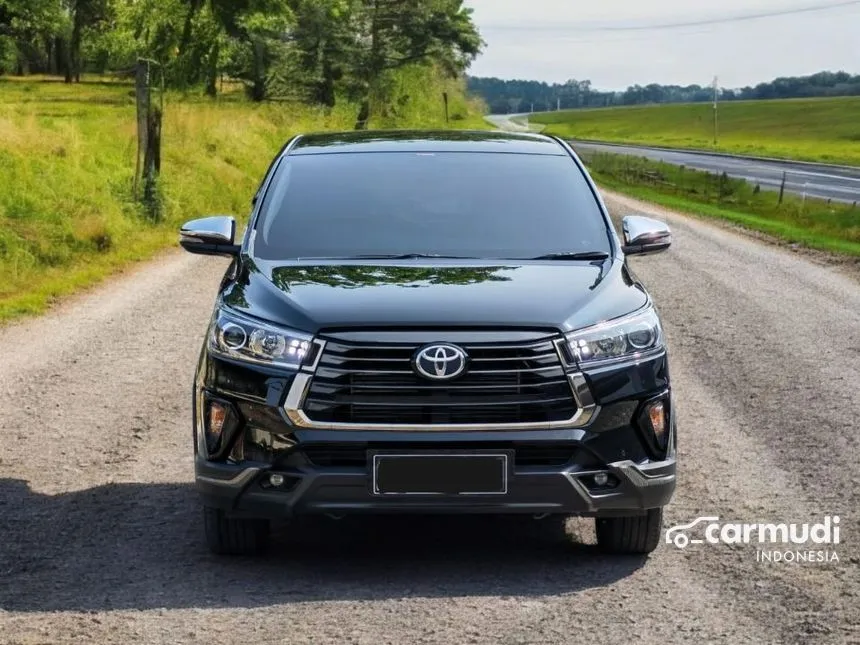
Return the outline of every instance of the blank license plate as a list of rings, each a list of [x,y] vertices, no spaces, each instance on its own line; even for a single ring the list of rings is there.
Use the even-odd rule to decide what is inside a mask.
[[[507,493],[508,471],[508,454],[441,454],[437,455],[417,454],[374,454],[373,459],[373,491],[375,495],[502,495]]]

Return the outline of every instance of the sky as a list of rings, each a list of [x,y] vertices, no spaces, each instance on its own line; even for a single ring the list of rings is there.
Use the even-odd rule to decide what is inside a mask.
[[[722,87],[735,88],[771,80],[779,76],[799,76],[826,70],[860,73],[860,0],[721,0],[709,3],[699,0],[466,0],[465,4],[474,10],[474,18],[487,44],[483,53],[471,67],[470,75],[528,79],[562,83],[569,79],[591,80],[595,89],[620,90],[634,84],[711,84],[716,75]],[[753,15],[796,10],[845,3],[832,9],[749,19]],[[672,24],[709,23],[667,29]],[[731,22],[713,23],[730,18]]]

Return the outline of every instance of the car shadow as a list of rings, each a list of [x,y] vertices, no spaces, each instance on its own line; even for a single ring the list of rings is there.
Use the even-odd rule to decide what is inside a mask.
[[[197,496],[191,484],[113,484],[52,496],[33,492],[25,481],[0,478],[0,609],[15,611],[107,610],[172,608],[255,607],[326,600],[370,600],[417,597],[457,597],[487,595],[542,596],[574,592],[615,583],[644,565],[646,557],[605,557],[593,545],[573,543],[561,520],[521,518],[422,516],[355,517],[337,521],[326,518],[307,518],[286,530],[278,528],[270,554],[260,558],[222,558],[210,555],[205,546]]]

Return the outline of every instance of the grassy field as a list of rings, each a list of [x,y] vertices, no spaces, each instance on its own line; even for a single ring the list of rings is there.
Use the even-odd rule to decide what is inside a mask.
[[[767,156],[860,166],[860,97],[838,98],[734,102],[722,102],[719,109],[720,129],[718,151],[761,156]],[[684,148],[713,149],[713,107],[711,103],[595,109],[536,114],[529,117],[532,122],[546,124],[546,132],[566,137]]]
[[[591,173],[602,186],[682,211],[727,220],[753,230],[761,231],[782,240],[816,249],[860,257],[860,208],[786,195],[780,205],[778,193],[758,190],[752,185],[744,181],[638,158],[607,154],[594,154],[585,159]]]
[[[162,154],[163,220],[154,224],[131,198],[136,149],[135,110],[130,85],[102,82],[68,86],[60,82],[0,79],[0,275],[0,322],[22,314],[40,312],[56,298],[89,285],[135,261],[152,257],[157,251],[176,243],[178,224],[190,218],[213,213],[248,214],[251,196],[273,155],[292,134],[300,131],[352,129],[357,109],[346,104],[327,115],[306,106],[286,104],[249,104],[237,93],[215,101],[198,96],[166,96]],[[374,121],[372,127],[445,127],[439,87],[423,89],[412,84],[409,101],[398,102],[398,110]],[[467,104],[452,86],[452,127],[485,127],[478,105]]]

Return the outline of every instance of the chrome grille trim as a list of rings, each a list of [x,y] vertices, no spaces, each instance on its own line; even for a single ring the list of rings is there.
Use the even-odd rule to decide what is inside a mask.
[[[314,373],[318,366],[326,346],[326,341],[319,339],[314,339],[311,344],[316,345],[316,352],[313,363],[308,365],[303,365],[301,369],[304,371]]]
[[[567,420],[532,423],[433,424],[383,424],[361,423],[329,423],[312,421],[301,409],[312,379],[312,374],[302,373],[296,376],[286,398],[283,410],[286,417],[292,425],[307,429],[338,431],[389,431],[394,432],[427,431],[444,432],[548,430],[546,429],[580,428],[588,425],[598,413],[600,408],[594,402],[584,377],[581,373],[567,375],[578,408],[574,416]],[[583,395],[583,399],[578,398]]]
[[[323,370],[340,374],[378,374],[385,375],[408,374],[414,374],[413,370],[347,370],[325,366],[324,365]],[[535,373],[559,369],[559,365],[547,366],[549,367],[506,370],[469,370],[469,374],[500,374],[523,373]]]

